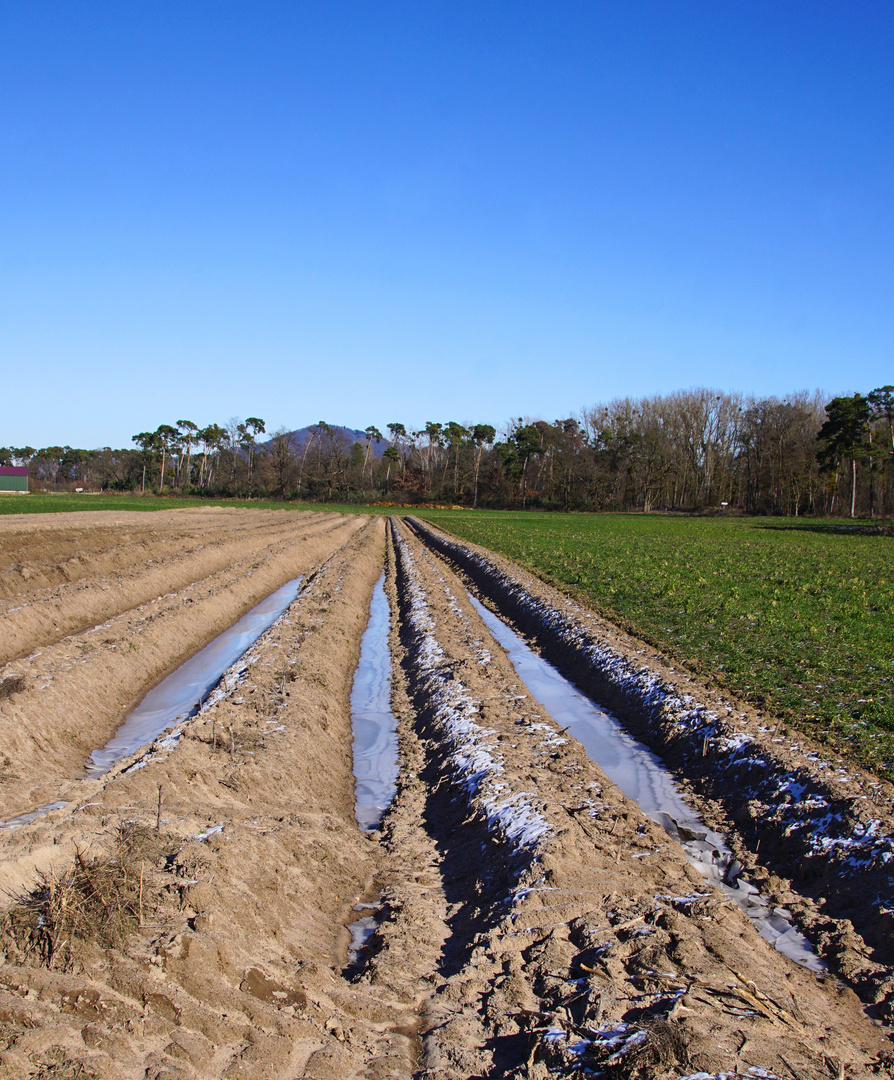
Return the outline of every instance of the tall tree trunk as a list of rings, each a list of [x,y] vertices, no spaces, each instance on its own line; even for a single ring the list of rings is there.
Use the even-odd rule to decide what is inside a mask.
[[[297,485],[297,491],[300,493],[302,485],[305,463],[308,452],[315,438],[313,431],[306,440],[299,469]]]
[[[856,458],[852,458],[852,487],[851,510],[850,517],[851,515],[852,520],[855,516],[856,486]]]

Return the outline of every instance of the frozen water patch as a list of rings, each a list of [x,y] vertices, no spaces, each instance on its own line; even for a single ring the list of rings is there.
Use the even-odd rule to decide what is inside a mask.
[[[595,705],[527,644],[524,640],[473,596],[468,597],[497,641],[505,648],[520,679],[562,728],[578,739],[586,751],[618,787],[682,846],[690,861],[707,882],[722,891],[749,916],[759,933],[783,954],[814,971],[826,970],[824,965],[805,938],[777,909],[772,909],[755,887],[740,877],[741,868],[720,834],[710,830],[680,795],[673,778],[657,756],[627,733],[612,715]]]
[[[209,826],[207,829],[200,833],[190,835],[189,839],[199,842],[207,841],[211,836],[218,835],[222,835],[224,826],[223,822],[213,826]]]
[[[86,768],[86,775],[91,778],[103,775],[119,760],[132,754],[152,741],[169,727],[196,714],[202,703],[215,700],[212,690],[235,661],[245,653],[255,641],[277,621],[296,598],[302,578],[298,577],[279,588],[155,687],[131,713],[104,747],[91,753]],[[231,688],[228,682],[218,696],[223,697]],[[233,685],[239,682],[236,674]]]
[[[10,830],[19,828],[31,823],[38,818],[42,817],[56,810],[66,807],[68,803],[64,801],[58,801],[40,806],[30,812],[16,816],[0,823],[0,829],[5,830]]]
[[[351,934],[351,940],[348,950],[348,968],[352,968],[358,964],[362,951],[367,945],[370,939],[375,932],[378,924],[375,915],[367,915],[361,917],[348,925],[348,929]],[[357,905],[358,908],[367,905]]]
[[[372,902],[358,902],[352,909],[356,912],[366,912],[346,926],[351,936],[347,952],[347,963],[342,973],[347,978],[359,973],[363,966],[384,912],[382,897]]]
[[[390,615],[383,574],[375,586],[371,602],[369,623],[361,641],[360,655],[351,692],[351,709],[354,738],[353,749],[353,768],[355,779],[355,815],[361,828],[370,832],[377,827],[395,795],[398,772],[398,749],[395,718],[391,711],[391,656],[388,642]]]

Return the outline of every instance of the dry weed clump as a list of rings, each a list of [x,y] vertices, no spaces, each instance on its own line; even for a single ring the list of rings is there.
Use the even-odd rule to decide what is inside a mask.
[[[242,726],[237,730],[236,725],[212,722],[209,730],[193,737],[211,748],[212,752],[233,755],[239,752],[252,754],[266,749],[265,732],[259,731],[253,726]]]
[[[676,1066],[687,1066],[691,1063],[686,1040],[679,1026],[673,1022],[659,1017],[645,1028],[647,1037],[643,1045],[634,1056],[632,1064],[639,1068],[658,1066],[665,1068]]]
[[[12,759],[7,755],[3,755],[0,759],[0,783],[11,780],[19,779],[17,775],[13,770],[13,766]]]
[[[21,1034],[22,1030],[21,1028],[12,1024],[4,1022],[0,1022],[0,1053],[4,1052],[14,1045],[16,1041]]]
[[[655,1018],[642,1026],[622,1022],[586,1028],[575,1027],[563,1037],[552,1031],[538,1043],[537,1053],[550,1071],[567,1075],[598,1075],[608,1080],[649,1080],[689,1066],[690,1060],[686,1038],[678,1025],[663,1018]]]
[[[49,1048],[36,1063],[37,1071],[29,1074],[32,1080],[99,1080],[97,1073],[83,1062],[70,1057],[63,1047],[55,1046]]]
[[[27,892],[14,895],[12,905],[2,917],[2,933],[25,955],[47,966],[66,966],[76,942],[91,942],[105,948],[120,947],[154,907],[158,896],[158,888],[149,882],[153,869],[169,844],[153,829],[129,821],[118,828],[113,855],[86,856],[77,848],[74,863],[63,873],[39,873],[37,885]]]
[[[13,675],[0,679],[0,701],[7,699],[13,694],[24,690],[27,682],[25,675]]]

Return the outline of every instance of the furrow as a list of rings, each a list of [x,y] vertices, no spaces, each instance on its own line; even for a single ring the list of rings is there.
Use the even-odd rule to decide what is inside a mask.
[[[539,644],[541,651],[583,689],[623,718],[633,732],[662,755],[670,767],[704,798],[709,824],[728,833],[728,822],[736,823],[731,838],[743,863],[765,881],[782,903],[797,914],[800,923],[834,971],[886,1020],[894,1019],[894,956],[891,933],[894,904],[894,835],[881,824],[877,800],[866,797],[881,787],[873,777],[860,777],[848,796],[828,773],[815,767],[819,755],[805,754],[800,767],[778,757],[769,733],[740,729],[738,711],[727,702],[708,705],[696,687],[683,688],[642,658],[607,641],[596,618],[574,602],[485,551],[458,542],[428,524],[414,519],[411,526],[424,541],[465,573],[484,599]],[[726,819],[710,821],[710,810],[719,803],[725,809]]]
[[[4,819],[56,800],[61,783],[81,776],[89,753],[107,742],[130,709],[162,678],[286,581],[314,570],[363,525],[363,519],[344,517],[336,530],[278,543],[266,559],[249,558],[177,592],[156,599],[102,625],[91,634],[48,645],[27,658],[7,666],[6,673],[18,677],[18,689],[0,702],[0,763],[7,762],[2,782],[5,799]]]
[[[85,549],[67,557],[59,550],[48,566],[19,561],[4,571],[8,579],[16,579],[18,588],[0,603],[4,630],[0,648],[0,663],[7,663],[39,647],[46,647],[71,634],[80,634],[103,622],[220,573],[237,563],[262,563],[300,536],[323,535],[340,521],[331,515],[302,515],[285,517],[280,513],[271,521],[259,521],[256,528],[225,529],[206,520],[188,535],[169,534],[159,539],[159,523],[153,522],[154,528],[145,536],[132,526],[139,538],[119,544],[115,529],[99,528],[99,539],[88,529],[71,538],[73,545]],[[15,555],[7,550],[6,559]]]
[[[528,1076],[536,1068],[568,1075],[675,1077],[701,1071],[713,1075],[740,1067],[786,1077],[827,1076],[823,1047],[832,1045],[853,1075],[871,1076],[885,1054],[885,1037],[867,1022],[855,998],[777,954],[756,932],[742,912],[706,885],[663,830],[644,816],[531,698],[467,601],[462,583],[405,533],[396,543],[409,580],[403,582],[408,674],[426,765],[421,775],[428,792],[422,817],[438,845],[450,936],[445,938],[438,983],[425,1008],[423,1076],[443,1080],[472,1075]],[[518,848],[488,819],[487,785],[505,780],[547,826],[531,848]],[[485,750],[492,761],[478,787],[469,782],[468,753],[455,754],[455,737],[440,714],[465,700],[479,706],[464,717],[488,732]],[[747,1001],[773,1001],[772,1021]],[[760,1041],[753,1042],[753,1015],[763,1016]],[[460,684],[448,698],[442,688]]]

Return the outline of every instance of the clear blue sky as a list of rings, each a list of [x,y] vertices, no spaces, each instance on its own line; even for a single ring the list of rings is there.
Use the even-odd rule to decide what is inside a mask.
[[[0,445],[128,446],[133,433],[184,418],[203,424],[256,414],[272,429],[325,421],[358,427],[437,420],[502,424],[511,416],[562,418],[600,401],[703,385],[770,395],[816,386],[837,394],[894,382],[894,130],[894,6],[889,0],[728,2],[714,0],[350,2],[5,0],[0,18]]]

